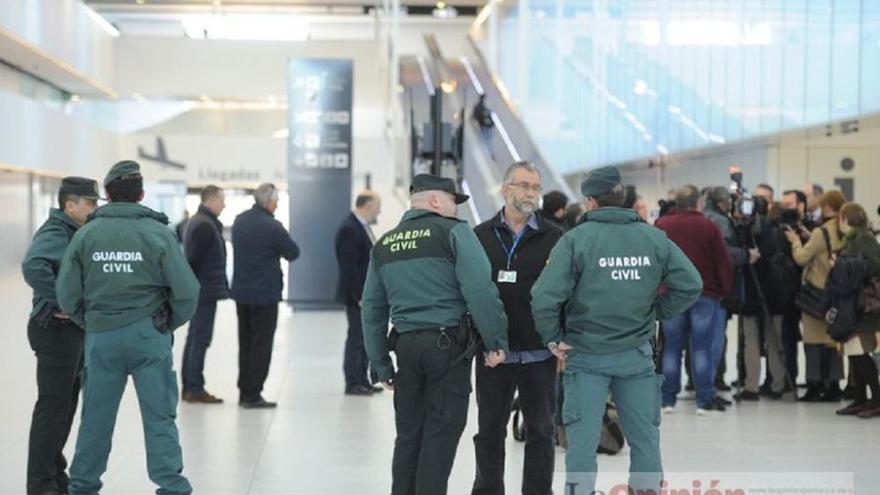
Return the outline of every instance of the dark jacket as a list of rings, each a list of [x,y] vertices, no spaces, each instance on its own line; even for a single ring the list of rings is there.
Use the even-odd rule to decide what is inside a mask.
[[[26,282],[33,289],[33,305],[31,316],[35,315],[48,305],[52,306],[52,312],[60,312],[55,289],[57,275],[60,269],[61,262],[69,243],[79,227],[74,221],[61,210],[53,208],[50,212],[49,217],[33,236],[33,240],[21,265],[23,275]]]
[[[560,228],[548,221],[540,215],[536,215],[538,230],[533,230],[527,226],[514,252],[510,267],[507,267],[508,256],[501,242],[510,250],[513,244],[513,233],[501,220],[503,210],[491,219],[477,226],[474,230],[488,257],[492,268],[491,276],[497,287],[508,318],[508,337],[510,349],[514,351],[525,351],[545,349],[540,337],[536,330],[531,310],[531,290],[546,264],[551,251],[563,234]],[[518,272],[516,283],[498,283],[499,270],[509,270]]]
[[[730,292],[733,282],[733,267],[722,232],[711,220],[698,211],[675,210],[654,222],[655,226],[666,232],[667,236],[684,252],[700,273],[703,283],[703,295],[720,301]]]
[[[360,303],[370,259],[370,251],[372,247],[372,242],[366,230],[354,213],[350,213],[343,221],[337,231],[335,239],[335,251],[338,264],[338,275],[336,301],[347,306],[356,306]]]
[[[826,286],[826,290],[831,300],[831,306],[837,308],[838,318],[846,319],[847,315],[840,312],[855,311],[855,320],[852,331],[859,333],[872,334],[880,329],[880,315],[874,314],[864,314],[862,309],[864,284],[869,279],[880,274],[880,245],[870,231],[865,228],[851,230],[844,238],[841,250],[829,276]]]
[[[280,257],[292,262],[299,257],[300,250],[281,223],[264,208],[254,205],[251,209],[239,214],[234,221],[232,228],[233,264],[233,277],[231,291],[231,297],[238,303],[257,305],[273,305],[282,300],[283,276],[280,264]]]
[[[229,297],[229,289],[226,274],[226,248],[223,236],[223,225],[211,210],[202,205],[197,212],[189,221],[185,229],[184,244],[184,251],[188,261],[201,286],[200,298],[207,300],[221,300]]]
[[[794,260],[791,254],[791,246],[785,235],[785,225],[775,222],[762,229],[757,239],[757,243],[761,258],[755,265],[756,274],[761,286],[770,313],[774,315],[784,315],[796,310],[795,302],[801,283],[802,269]],[[752,308],[757,316],[762,308],[753,306],[758,294],[754,294]]]

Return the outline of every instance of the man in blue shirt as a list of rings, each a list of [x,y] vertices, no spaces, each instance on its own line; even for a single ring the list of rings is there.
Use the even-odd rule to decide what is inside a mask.
[[[530,305],[530,291],[545,265],[552,249],[562,235],[562,230],[537,214],[541,193],[541,178],[537,169],[530,162],[516,162],[508,168],[501,188],[505,205],[496,216],[476,227],[475,232],[484,248],[492,266],[492,277],[497,287],[507,315],[510,352],[505,362],[493,369],[477,362],[476,379],[479,430],[474,438],[476,458],[476,475],[472,495],[505,494],[503,483],[505,431],[509,420],[514,392],[518,389],[525,424],[528,432],[525,449],[522,493],[551,495],[554,464],[557,360],[543,344],[535,328]]]

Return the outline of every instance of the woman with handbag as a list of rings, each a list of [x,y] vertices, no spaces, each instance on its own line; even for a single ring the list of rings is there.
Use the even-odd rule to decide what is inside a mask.
[[[843,349],[849,360],[850,372],[855,394],[855,401],[846,407],[837,411],[837,415],[856,415],[862,418],[880,417],[880,379],[878,379],[878,369],[871,355],[877,348],[878,343],[876,333],[880,328],[880,314],[865,312],[865,305],[863,300],[858,309],[863,312],[857,325],[843,345]],[[844,236],[839,258],[849,257],[858,258],[863,262],[866,269],[863,276],[863,281],[859,290],[864,293],[865,282],[880,274],[880,245],[869,228],[867,214],[863,207],[855,203],[846,203],[841,209],[839,223],[840,230]],[[866,392],[867,387],[871,392],[871,398],[869,402]]]
[[[835,343],[828,334],[828,324],[823,317],[827,309],[823,307],[824,290],[828,275],[831,269],[831,258],[841,247],[841,236],[838,225],[840,210],[846,201],[843,195],[839,190],[825,192],[819,200],[824,222],[821,226],[813,230],[807,242],[803,244],[799,235],[792,230],[787,230],[786,235],[792,247],[792,256],[797,264],[804,267],[801,291],[798,295],[797,303],[802,312],[802,336],[806,361],[806,375],[808,388],[806,394],[799,399],[804,402],[839,402],[842,398],[842,392],[838,383],[843,377],[843,364]]]

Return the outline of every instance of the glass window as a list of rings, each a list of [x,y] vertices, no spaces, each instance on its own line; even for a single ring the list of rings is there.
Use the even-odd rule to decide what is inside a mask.
[[[862,5],[861,38],[860,90],[861,94],[860,103],[860,112],[864,113],[880,111],[880,2],[865,0]]]
[[[853,117],[858,114],[859,81],[860,7],[861,0],[836,0],[834,3],[833,20],[831,80],[831,118],[836,120]],[[880,62],[875,58],[875,64]]]
[[[806,121],[808,125],[825,123],[829,120],[831,61],[831,29],[832,11],[831,0],[807,0],[807,48],[806,71]]]

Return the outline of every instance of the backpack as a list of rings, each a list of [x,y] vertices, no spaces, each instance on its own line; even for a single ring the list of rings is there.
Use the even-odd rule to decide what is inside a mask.
[[[615,405],[609,400],[606,404],[605,414],[603,414],[601,435],[599,444],[597,448],[597,453],[611,455],[615,455],[621,451],[625,444],[625,440],[622,429],[620,425],[618,412]],[[522,442],[526,442],[527,432],[525,422],[520,420],[521,412],[519,397],[516,397],[512,405],[513,418],[512,427],[513,438],[517,441]]]

